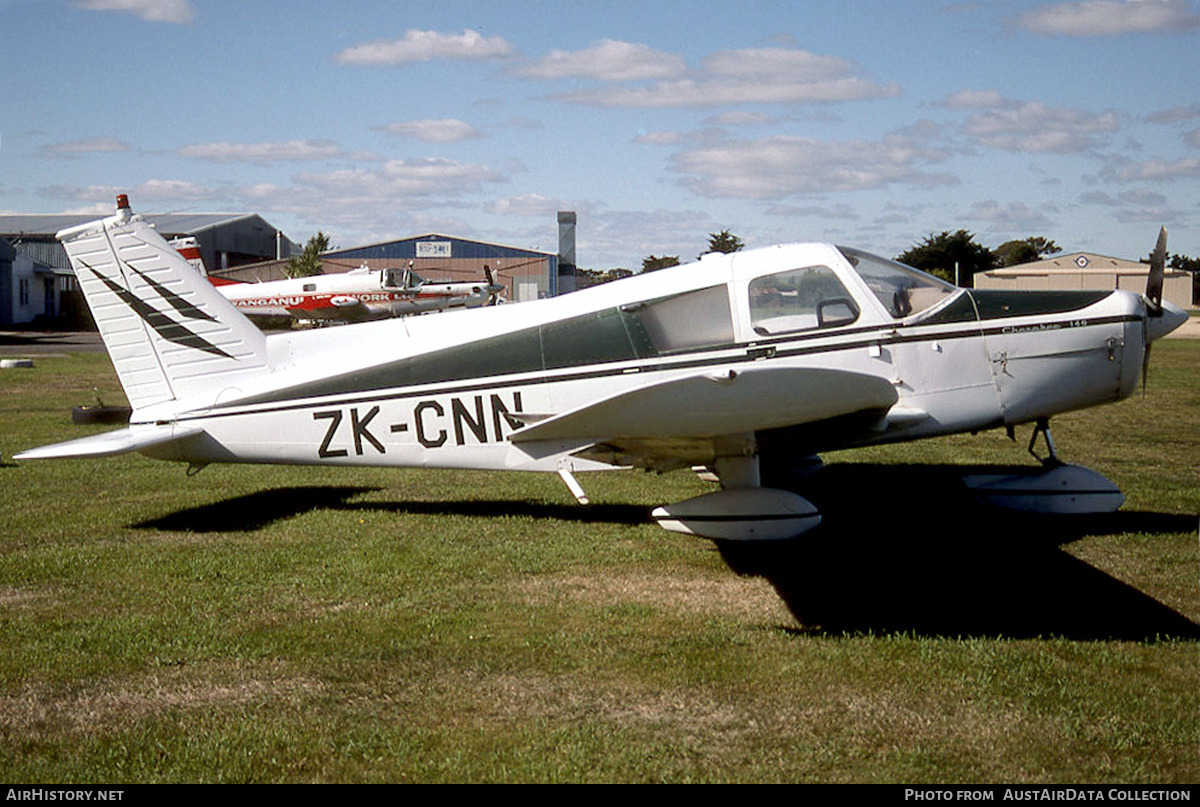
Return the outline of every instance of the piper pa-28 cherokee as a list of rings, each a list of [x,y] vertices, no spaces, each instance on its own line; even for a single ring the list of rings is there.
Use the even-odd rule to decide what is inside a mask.
[[[259,283],[223,282],[210,277],[219,292],[250,318],[290,316],[299,320],[331,322],[354,322],[443,310],[458,307],[472,308],[496,303],[504,287],[496,283],[490,269],[484,266],[487,282],[430,282],[411,268],[399,269],[393,268],[373,270],[364,267],[347,272]]]
[[[997,503],[1054,511],[1114,511],[1124,500],[1118,489],[1094,471],[1057,461],[1047,425],[1050,415],[1122,399],[1136,389],[1150,343],[1180,326],[1187,314],[1160,298],[1166,233],[1161,234],[1146,297],[1126,291],[1004,292],[961,289],[896,262],[828,244],[790,244],[726,254],[542,301],[421,317],[394,319],[327,331],[264,335],[125,204],[112,217],[59,232],[134,412],[129,428],[26,451],[18,459],[109,456],[133,451],[198,467],[217,462],[398,466],[558,472],[581,503],[587,499],[574,473],[628,467],[659,471],[703,467],[720,481],[721,490],[655,509],[652,516],[666,529],[717,539],[775,539],[796,536],[820,522],[816,508],[798,493],[772,485],[820,451],[1034,423],[1050,454],[1028,479],[976,479],[976,486]]]

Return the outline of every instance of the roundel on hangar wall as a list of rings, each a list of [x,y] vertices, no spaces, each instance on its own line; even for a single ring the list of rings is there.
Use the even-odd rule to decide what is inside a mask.
[[[1080,254],[1075,260],[1075,264],[1080,268],[1086,268],[1089,264],[1089,260],[1087,256]]]

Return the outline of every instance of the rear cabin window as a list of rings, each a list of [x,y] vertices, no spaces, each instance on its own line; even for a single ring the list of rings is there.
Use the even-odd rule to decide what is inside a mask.
[[[813,266],[763,276],[753,279],[749,286],[749,301],[752,327],[757,335],[766,336],[847,325],[857,320],[859,311],[851,296],[831,268],[824,266]]]
[[[734,343],[732,319],[727,286],[721,285],[682,294],[644,304],[636,304],[621,308],[627,315],[632,314],[656,353],[668,353],[685,350],[725,346]]]

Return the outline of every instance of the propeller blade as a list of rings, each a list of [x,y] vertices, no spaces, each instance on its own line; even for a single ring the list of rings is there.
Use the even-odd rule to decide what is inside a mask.
[[[1152,252],[1145,296],[1148,317],[1160,317],[1164,314],[1162,301],[1165,271],[1167,232],[1164,225],[1161,229],[1153,252]],[[1151,343],[1148,327],[1144,331],[1145,340],[1142,367],[1142,394],[1145,398],[1151,349]]]
[[[1163,309],[1162,303],[1166,256],[1167,231],[1164,226],[1160,231],[1155,248],[1151,256],[1150,267],[1145,296],[1150,312],[1154,315],[1161,315]]]
[[[1147,342],[1144,347],[1141,383],[1143,399],[1146,395],[1148,372],[1152,344]]]
[[[496,305],[501,287],[496,284],[493,273],[489,265],[484,264],[483,270],[488,283],[489,291],[488,298],[485,305],[490,306]]]

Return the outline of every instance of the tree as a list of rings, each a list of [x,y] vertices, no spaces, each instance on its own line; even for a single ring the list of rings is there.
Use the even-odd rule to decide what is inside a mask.
[[[642,271],[643,273],[679,265],[680,261],[678,255],[672,256],[656,256],[652,254],[642,260]]]
[[[974,234],[961,229],[953,233],[946,231],[936,235],[931,234],[920,243],[898,256],[896,260],[938,276],[951,282],[955,282],[956,264],[960,283],[971,286],[974,273],[991,269],[996,266],[996,258],[990,250],[974,241]]]
[[[706,252],[734,253],[744,248],[744,243],[740,238],[732,234],[727,228],[718,233],[710,233]]]
[[[1188,256],[1180,254],[1175,254],[1170,256],[1168,263],[1169,267],[1174,270],[1188,272],[1192,274],[1192,298],[1193,304],[1200,300],[1200,258],[1192,258]]]
[[[623,268],[616,268],[609,270],[598,270],[576,269],[576,283],[578,289],[588,288],[632,276],[633,271]]]
[[[330,237],[320,231],[310,238],[300,256],[292,257],[284,271],[288,278],[297,278],[323,274],[323,269],[321,255],[330,248]]]
[[[1054,242],[1039,236],[1009,241],[1002,244],[993,251],[999,267],[1006,267],[1038,260],[1046,255],[1061,252],[1061,248]]]
[[[1168,261],[1169,268],[1179,271],[1184,271],[1195,274],[1200,272],[1200,258],[1192,258],[1188,256],[1180,254],[1172,254]]]

